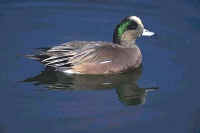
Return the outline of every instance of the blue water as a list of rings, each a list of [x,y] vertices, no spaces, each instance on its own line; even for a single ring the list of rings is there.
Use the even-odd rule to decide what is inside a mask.
[[[0,69],[0,133],[11,133],[15,132],[24,133],[112,133],[130,132],[145,133],[196,133],[200,132],[200,105],[199,73],[200,63],[199,59],[200,23],[200,1],[198,0],[131,0],[62,0],[0,0],[0,52],[1,62]],[[137,72],[123,74],[111,76],[66,76],[61,73],[45,70],[44,66],[38,62],[24,58],[23,55],[33,52],[35,48],[51,46],[73,40],[93,40],[112,41],[112,33],[115,26],[123,18],[130,15],[140,16],[144,23],[145,27],[153,31],[157,34],[154,38],[146,37],[138,39],[137,43],[141,49],[144,57],[143,68]]]

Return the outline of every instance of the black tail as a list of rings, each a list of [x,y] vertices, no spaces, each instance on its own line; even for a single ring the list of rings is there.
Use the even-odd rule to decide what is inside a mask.
[[[49,48],[37,48],[37,51],[33,54],[31,54],[25,55],[25,57],[35,60],[41,61],[47,58],[49,58],[49,56],[45,54],[47,50],[51,49]]]

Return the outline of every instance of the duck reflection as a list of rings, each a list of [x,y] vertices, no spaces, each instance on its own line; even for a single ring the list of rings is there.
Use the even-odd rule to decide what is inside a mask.
[[[133,71],[129,71],[124,73],[109,75],[67,75],[63,73],[59,72],[55,72],[54,70],[46,68],[46,69],[36,76],[34,77],[27,78],[24,82],[30,82],[37,86],[39,85],[43,85],[47,87],[48,89],[67,90],[95,90],[116,89],[117,94],[120,101],[126,105],[133,105],[144,104],[145,102],[145,98],[147,94],[147,92],[158,89],[156,88],[158,87],[152,88],[141,88],[137,85],[137,81],[142,73],[142,68]]]

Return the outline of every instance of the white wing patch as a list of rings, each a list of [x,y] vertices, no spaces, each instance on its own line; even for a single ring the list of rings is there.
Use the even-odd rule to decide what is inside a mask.
[[[82,74],[79,72],[77,72],[70,69],[63,71],[64,73],[69,74]]]
[[[107,60],[105,61],[99,63],[102,64],[113,62],[112,61],[112,60]]]

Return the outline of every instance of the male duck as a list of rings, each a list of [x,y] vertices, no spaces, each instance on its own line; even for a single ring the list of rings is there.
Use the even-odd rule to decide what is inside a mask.
[[[116,27],[114,31],[113,38],[113,43],[109,42],[105,42],[99,41],[96,42],[92,41],[75,41],[69,42],[50,48],[45,48],[39,49],[38,53],[34,55],[28,55],[29,58],[35,59],[39,61],[48,67],[52,67],[59,71],[66,73],[74,74],[104,74],[117,73],[125,71],[129,69],[134,69],[138,68],[141,64],[142,60],[142,55],[140,50],[135,42],[137,37],[144,36],[151,36],[155,34],[145,29],[140,18],[135,16],[128,16],[123,19]]]

